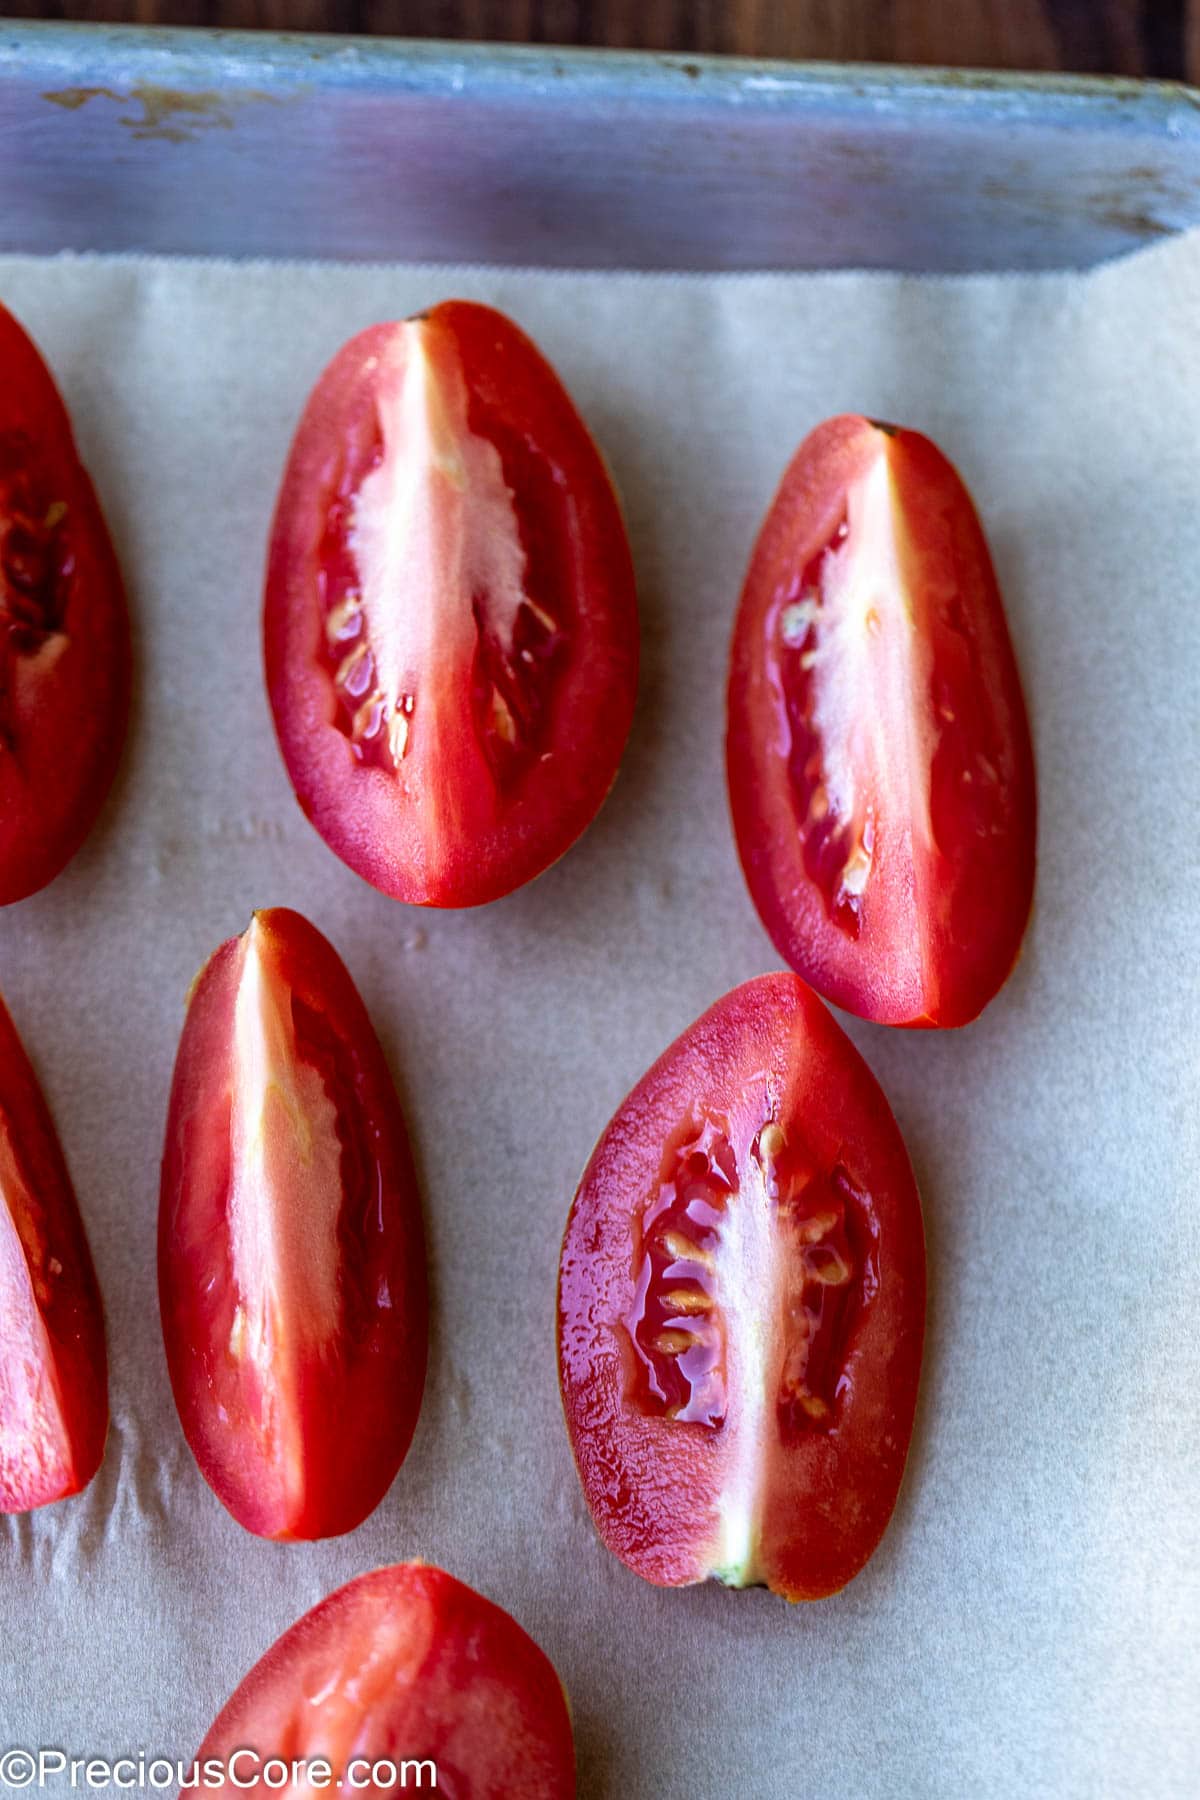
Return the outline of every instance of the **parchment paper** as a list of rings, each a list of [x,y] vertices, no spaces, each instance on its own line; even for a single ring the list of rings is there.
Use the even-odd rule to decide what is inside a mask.
[[[418,1555],[441,1564],[512,1610],[558,1665],[574,1703],[584,1800],[728,1800],[734,1796],[1194,1796],[1200,1789],[1197,1395],[1198,1014],[1196,793],[1200,762],[1200,239],[1085,276],[935,280],[870,277],[641,278],[449,269],[244,266],[127,261],[0,261],[0,293],[38,338],[59,376],[127,572],[137,634],[138,698],[124,770],[98,830],[51,889],[0,914],[0,982],[45,1083],[77,1183],[107,1304],[114,1423],[103,1471],[84,1497],[2,1526],[0,1741],[112,1756],[138,1750],[189,1757],[234,1683],[281,1630],[332,1587],[375,1564]],[[923,1396],[904,1494],[882,1549],[840,1598],[797,1609],[763,1592],[655,1591],[619,1565],[594,1538],[560,1418],[552,1334],[557,1250],[574,1185],[596,1135],[647,1064],[716,996],[777,962],[743,887],[727,820],[722,745],[727,632],[753,534],[790,451],[814,422],[849,408],[930,432],[972,485],[997,557],[1035,728],[1042,813],[1036,915],[1018,971],[980,1022],[957,1036],[849,1026],[893,1101],[925,1196],[932,1294]],[[296,809],[274,741],[259,666],[259,604],[266,528],[289,437],[311,382],[345,336],[455,293],[510,310],[557,364],[609,458],[624,498],[640,578],[645,672],[636,724],[615,792],[582,843],[537,883],[480,912],[424,914],[378,896],[332,857]],[[153,1268],[157,1178],[166,1093],[189,980],[214,946],[265,904],[298,905],[337,943],[368,1002],[404,1094],[423,1172],[436,1303],[428,1396],[409,1459],[379,1512],[352,1537],[313,1546],[268,1546],[243,1533],[205,1486],[180,1435],[161,1350]]]

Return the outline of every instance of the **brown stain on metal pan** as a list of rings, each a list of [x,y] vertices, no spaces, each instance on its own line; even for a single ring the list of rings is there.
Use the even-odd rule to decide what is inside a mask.
[[[1192,216],[1200,195],[1200,184],[1177,173],[1147,164],[1125,169],[1119,181],[1097,188],[1052,189],[1038,184],[1035,172],[1020,164],[1006,177],[987,178],[979,184],[979,192],[985,199],[1028,216],[1086,218],[1110,230],[1146,240],[1174,235],[1180,228],[1172,216],[1159,217],[1159,208],[1171,215]]]
[[[186,142],[211,129],[233,129],[236,108],[257,101],[271,105],[283,103],[283,96],[258,90],[242,89],[230,92],[177,89],[141,82],[125,93],[103,86],[70,87],[45,92],[42,98],[66,110],[75,111],[94,99],[106,99],[122,106],[141,107],[141,113],[126,113],[116,120],[136,139],[155,139],[171,142]]]

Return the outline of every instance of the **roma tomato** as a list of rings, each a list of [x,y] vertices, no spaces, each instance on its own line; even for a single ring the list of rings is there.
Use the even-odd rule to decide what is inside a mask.
[[[411,1562],[364,1574],[329,1596],[285,1633],[247,1675],[213,1724],[196,1759],[226,1764],[241,1750],[230,1781],[209,1791],[219,1794],[308,1793],[306,1783],[257,1780],[256,1757],[328,1763],[331,1791],[378,1796],[409,1787],[465,1800],[568,1800],[575,1792],[573,1739],[565,1694],[548,1658],[507,1613],[439,1569]]]
[[[825,996],[857,1015],[891,1025],[954,1026],[973,1020],[1002,985],[1018,953],[1031,905],[1035,858],[1035,789],[1032,750],[1020,682],[988,549],[968,493],[952,466],[928,439],[849,415],[825,422],[800,445],[762,528],[748,571],[734,634],[728,701],[727,773],[738,849],[753,899],[780,954]]]
[[[83,842],[111,785],[123,744],[129,703],[130,655],[128,619],[120,574],[94,490],[76,452],[68,416],[48,370],[28,336],[4,308],[0,306],[0,905],[20,899],[49,883]]]
[[[317,1538],[351,1531],[374,1509],[398,1471],[415,1428],[423,1390],[427,1345],[427,1299],[421,1214],[404,1122],[381,1048],[351,978],[327,940],[298,913],[277,908],[255,914],[246,933],[220,946],[194,983],[175,1068],[163,1160],[159,1223],[159,1295],[170,1377],[184,1432],[205,1477],[234,1517],[251,1532],[277,1539]]]
[[[583,1489],[602,1539],[630,1567],[651,1582],[675,1586],[715,1577],[733,1586],[763,1584],[793,1600],[822,1598],[844,1586],[872,1555],[894,1507],[911,1433],[923,1345],[925,1270],[921,1210],[906,1151],[885,1098],[854,1047],[811,991],[790,973],[750,980],[717,1003],[664,1054],[620,1107],[591,1156],[570,1214],[561,1257],[558,1306],[560,1377],[565,1414]]]
[[[321,376],[296,433],[274,519],[264,614],[267,683],[279,742],[299,802],[331,849],[376,887],[404,901],[447,907],[485,903],[530,879],[563,853],[593,818],[616,774],[635,700],[638,636],[633,570],[619,507],[600,456],[554,371],[518,327],[488,307],[452,300],[408,321],[375,326],[348,342]]]
[[[0,1512],[20,1513],[78,1492],[92,1479],[101,1461],[108,1427],[107,1366],[102,1305],[85,1234],[67,1167],[44,1099],[7,1009],[0,999],[0,1448]]]

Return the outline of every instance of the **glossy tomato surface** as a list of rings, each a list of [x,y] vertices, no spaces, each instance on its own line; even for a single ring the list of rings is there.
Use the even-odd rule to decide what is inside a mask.
[[[620,511],[602,460],[563,386],[531,341],[504,316],[484,306],[451,300],[414,319],[372,327],[346,344],[319,379],[294,439],[273,525],[264,615],[267,684],[282,752],[300,804],[331,848],[361,876],[400,900],[447,907],[480,904],[512,890],[560,856],[590,822],[612,783],[630,726],[636,689],[638,632],[632,564]]]
[[[328,1765],[331,1793],[435,1792],[451,1800],[568,1800],[575,1792],[573,1739],[565,1695],[550,1660],[506,1612],[439,1569],[411,1562],[366,1573],[328,1597],[282,1636],[245,1678],[212,1726],[196,1759],[228,1765],[237,1750]],[[305,1792],[304,1782],[256,1782],[257,1764],[245,1754],[219,1793]]]
[[[559,1357],[563,1407],[584,1491],[604,1543],[652,1583],[683,1585],[714,1576],[733,1586],[763,1584],[795,1600],[829,1596],[851,1579],[873,1553],[894,1507],[911,1435],[923,1345],[926,1262],[920,1204],[903,1141],[883,1094],[854,1047],[810,989],[789,973],[750,980],[719,1001],[670,1047],[623,1103],[592,1154],[571,1210],[559,1268]]]
[[[1018,953],[1031,906],[1035,860],[1035,785],[1031,744],[1020,682],[990,555],[970,497],[952,466],[929,439],[848,415],[824,423],[800,445],[762,528],[749,567],[735,627],[728,700],[728,776],[735,835],[751,894],[779,953],[826,997],[859,1016],[894,1025],[955,1026],[975,1018],[1004,982]]]
[[[9,313],[0,306],[0,905],[21,899],[51,881],[83,842],[111,785],[123,744],[129,704],[130,656],[128,619],[120,573],[92,485],[79,459],[67,414],[48,370],[30,339]]]
[[[101,1300],[74,1191],[48,1108],[9,1014],[0,999],[0,1445],[0,1512],[19,1513],[76,1493],[91,1480],[101,1462],[108,1426],[107,1363]]]
[[[404,1121],[383,1053],[350,975],[326,939],[299,914],[277,908],[255,914],[247,931],[217,949],[194,983],[175,1067],[163,1160],[159,1224],[159,1302],[171,1380],[184,1432],[204,1475],[234,1517],[252,1533],[283,1539],[324,1537],[352,1530],[374,1509],[398,1471],[415,1428],[423,1390],[427,1342],[426,1282],[421,1214]]]

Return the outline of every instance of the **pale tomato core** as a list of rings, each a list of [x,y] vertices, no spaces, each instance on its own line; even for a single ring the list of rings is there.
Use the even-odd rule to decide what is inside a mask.
[[[5,1116],[0,1110],[0,1294],[4,1295],[3,1344],[0,1348],[0,1489],[30,1507],[58,1498],[72,1486],[70,1439],[56,1377],[53,1351],[43,1317],[59,1268],[50,1254],[39,1220],[37,1203],[22,1174]]]
[[[319,561],[324,627],[323,657],[337,696],[336,720],[359,760],[402,776],[405,757],[426,750],[431,802],[448,832],[464,809],[454,765],[437,749],[461,736],[465,694],[493,777],[502,785],[538,754],[563,621],[555,616],[560,586],[553,568],[538,569],[546,545],[525,535],[512,482],[534,474],[529,445],[505,445],[505,454],[475,423],[468,385],[453,340],[426,319],[397,324],[368,368],[374,380],[372,422],[350,442],[328,517]],[[538,525],[554,564],[564,497],[554,489]]]
[[[766,628],[774,641],[787,718],[789,771],[806,872],[820,889],[831,921],[852,938],[858,937],[880,861],[908,867],[931,847],[930,772],[933,745],[929,724],[930,655],[926,636],[918,629],[906,576],[907,544],[883,432],[879,452],[847,489],[844,515],[829,539],[769,608]],[[901,902],[877,913],[876,932],[885,917],[894,955],[904,964],[919,950],[918,893],[910,880],[896,896]],[[892,821],[902,821],[895,843],[884,843]]]
[[[303,1496],[305,1458],[300,1435],[300,1384],[304,1360],[336,1335],[340,1321],[338,1222],[342,1201],[341,1146],[336,1108],[319,1071],[299,1054],[291,993],[276,969],[264,929],[255,918],[241,940],[233,1027],[235,1076],[232,1086],[229,1224],[236,1303],[228,1351],[237,1363],[256,1371],[257,1423],[289,1499],[299,1505]]]

